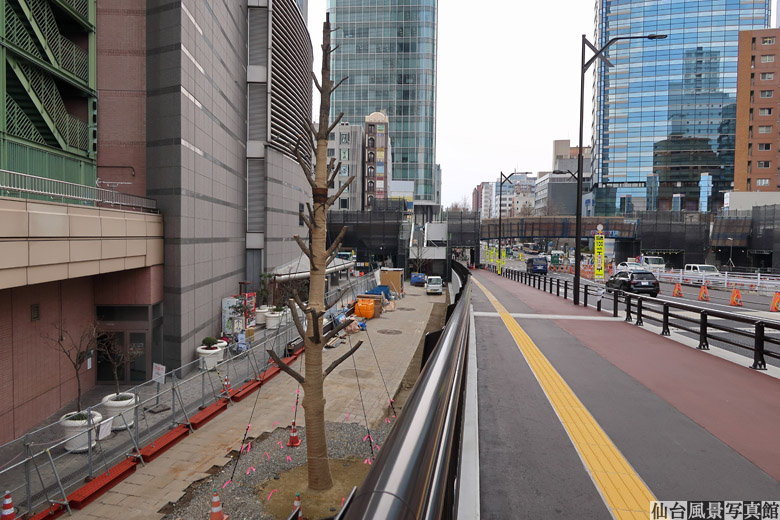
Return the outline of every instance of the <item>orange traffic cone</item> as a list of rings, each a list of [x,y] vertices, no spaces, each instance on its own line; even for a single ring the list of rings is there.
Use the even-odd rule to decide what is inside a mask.
[[[681,284],[677,283],[676,283],[674,288],[673,295],[675,297],[684,297],[683,294],[682,287],[681,289]]]
[[[780,292],[776,292],[773,297],[770,307],[770,311],[773,312],[780,312]]]
[[[211,508],[211,512],[209,520],[229,520],[229,515],[227,515],[222,512],[222,508],[219,496],[218,495],[216,487],[213,491],[213,494]]]
[[[232,388],[229,377],[226,377],[223,384],[223,390],[229,397],[232,393]]]
[[[3,503],[2,510],[2,514],[0,517],[3,520],[15,520],[15,509],[12,502],[10,491],[5,491],[5,497]]]
[[[297,447],[301,445],[301,441],[298,435],[298,433],[295,425],[295,421],[293,421],[289,439],[287,445],[289,447]]]
[[[729,306],[743,306],[743,302],[741,297],[741,293],[739,289],[734,288],[732,294]]]
[[[294,501],[294,509],[299,509],[299,517],[301,516],[300,511],[301,504],[300,493],[296,493],[296,495]]]
[[[699,301],[704,301],[709,302],[710,300],[708,289],[706,285],[702,285],[700,289],[698,300]]]

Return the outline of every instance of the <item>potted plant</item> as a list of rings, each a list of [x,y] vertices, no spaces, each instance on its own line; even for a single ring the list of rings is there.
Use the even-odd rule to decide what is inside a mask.
[[[285,307],[278,305],[271,310],[266,313],[266,329],[275,329],[279,328],[281,319],[285,311]]]
[[[196,349],[197,354],[202,358],[206,369],[209,370],[214,369],[219,362],[224,358],[224,348],[218,345],[219,341],[215,338],[210,336],[203,338],[201,346]]]
[[[56,324],[55,327],[60,328],[55,338],[48,338],[55,344],[55,348],[65,355],[73,368],[77,385],[77,410],[63,415],[59,421],[64,431],[66,440],[65,449],[71,452],[83,452],[88,450],[90,446],[90,438],[87,432],[90,428],[95,428],[102,420],[102,415],[98,412],[89,410],[83,411],[82,402],[81,368],[94,354],[98,338],[97,322],[92,322],[84,327],[78,337],[74,336],[67,330]],[[95,445],[97,434],[93,432],[91,439],[91,445]]]
[[[269,303],[271,295],[270,283],[273,278],[273,274],[269,273],[261,273],[260,278],[261,278],[260,287],[258,293],[258,299],[260,303],[256,310],[256,324],[266,326],[266,313],[270,311]]]
[[[112,430],[123,430],[134,425],[134,410],[140,400],[134,393],[120,392],[119,383],[119,370],[134,360],[144,355],[145,351],[127,348],[117,343],[114,333],[104,333],[99,336],[97,343],[97,350],[103,359],[111,365],[114,382],[114,392],[103,397],[102,403],[109,417],[114,417]]]

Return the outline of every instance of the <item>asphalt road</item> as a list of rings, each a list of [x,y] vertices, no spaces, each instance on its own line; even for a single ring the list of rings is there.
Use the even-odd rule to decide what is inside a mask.
[[[742,382],[778,385],[777,380],[740,367],[674,343],[642,329],[574,306],[563,307],[559,299],[516,282],[510,283],[485,271],[474,271],[474,277],[500,301],[509,313],[518,313],[517,322],[560,375],[658,500],[767,500],[780,497],[780,483],[745,457],[743,446],[728,442],[728,428],[750,428],[743,420],[726,418],[727,404],[736,410],[753,407],[741,394],[717,396],[717,391],[724,392],[724,374],[736,374]],[[481,515],[488,519],[522,518],[605,519],[613,518],[583,461],[540,385],[540,375],[533,372],[512,336],[481,288],[475,288],[472,298],[476,325],[479,400]],[[754,437],[755,433],[745,430],[741,438],[747,445],[766,442]],[[686,379],[692,358],[700,368],[690,382]],[[555,319],[554,315],[580,315],[578,320]],[[739,382],[728,380],[729,391],[736,390]],[[697,417],[694,412],[710,409],[709,416]],[[778,420],[774,410],[764,410],[774,421]],[[709,374],[710,364],[722,372]]]

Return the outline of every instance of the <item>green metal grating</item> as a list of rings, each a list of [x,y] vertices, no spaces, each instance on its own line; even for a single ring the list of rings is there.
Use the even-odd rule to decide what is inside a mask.
[[[29,118],[13,99],[10,95],[6,94],[6,120],[7,132],[18,137],[45,145],[46,141]]]
[[[72,73],[86,82],[89,78],[89,54],[80,48],[68,39],[61,35],[55,16],[47,0],[19,0],[20,4],[26,4],[32,14],[33,20],[38,26],[45,39],[50,51],[60,67]]]
[[[18,16],[9,3],[5,3],[5,24],[6,40],[34,56],[42,59],[42,56],[34,40],[29,34],[22,21]]]

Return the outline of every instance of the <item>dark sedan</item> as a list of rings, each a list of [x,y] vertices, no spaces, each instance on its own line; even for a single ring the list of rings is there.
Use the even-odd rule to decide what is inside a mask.
[[[659,282],[651,271],[640,271],[619,271],[607,280],[606,285],[607,291],[618,290],[635,293],[644,293],[649,294],[653,297],[657,296],[660,290]]]

